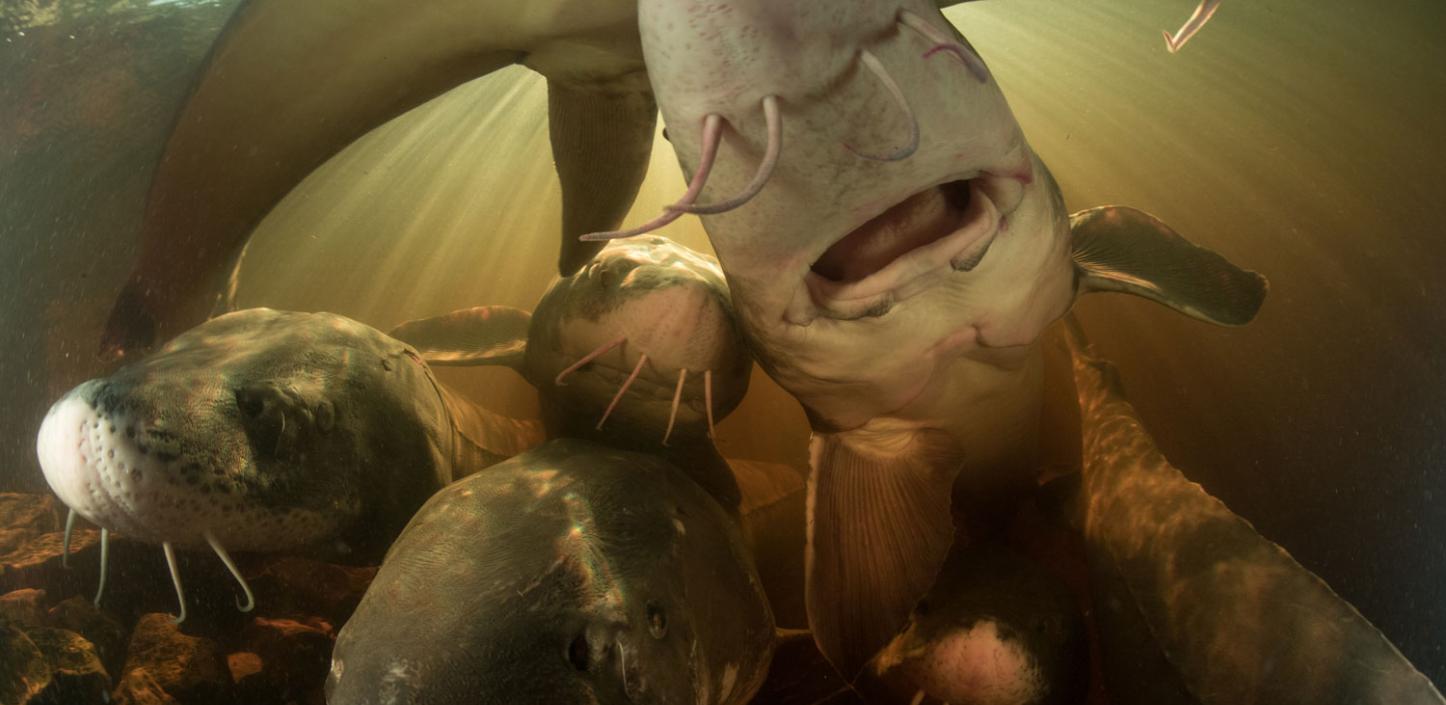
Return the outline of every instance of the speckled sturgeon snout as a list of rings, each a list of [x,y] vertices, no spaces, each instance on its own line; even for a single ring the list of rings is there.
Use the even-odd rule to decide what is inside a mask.
[[[71,510],[68,531],[76,513],[102,528],[102,584],[109,530],[163,546],[185,615],[185,603],[173,547],[211,547],[241,581],[227,551],[297,552],[356,560],[376,559],[424,499],[448,482],[537,444],[541,439],[539,424],[500,418],[459,398],[437,382],[414,348],[342,316],[251,309],[216,318],[182,335],[150,357],[73,389],[50,409],[37,437],[37,452],[48,484]]]
[[[954,522],[953,493],[994,491],[1035,477],[1044,370],[1038,338],[1083,292],[1118,291],[1140,295],[1209,322],[1238,326],[1250,320],[1265,298],[1265,280],[1189,243],[1146,212],[1107,206],[1069,216],[1053,178],[1026,141],[994,77],[976,52],[932,4],[916,0],[641,0],[638,19],[650,80],[689,187],[660,217],[633,229],[591,235],[611,239],[654,229],[688,212],[700,215],[728,279],[740,324],[763,368],[807,408],[814,432],[807,564],[809,621],[822,652],[850,678],[903,627],[915,602],[927,592],[955,541],[970,540]]]

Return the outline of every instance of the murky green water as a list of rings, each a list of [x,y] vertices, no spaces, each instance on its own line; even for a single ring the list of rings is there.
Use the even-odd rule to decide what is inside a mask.
[[[1130,394],[1167,454],[1188,474],[1330,583],[1439,684],[1446,675],[1446,305],[1446,236],[1438,207],[1446,186],[1446,45],[1446,5],[1420,0],[1391,4],[1228,0],[1206,29],[1178,55],[1166,54],[1158,30],[1179,26],[1193,2],[998,0],[951,9],[948,14],[991,65],[1033,145],[1058,177],[1072,209],[1119,202],[1152,211],[1190,238],[1270,277],[1272,292],[1258,320],[1242,330],[1213,329],[1123,297],[1088,298],[1077,309],[1103,354],[1119,362]],[[57,17],[27,29],[0,28],[0,325],[0,387],[12,401],[0,423],[0,489],[42,487],[32,451],[35,428],[53,396],[101,368],[90,355],[114,293],[127,271],[147,179],[175,104],[226,7],[204,4],[116,28]],[[243,270],[241,304],[338,312],[384,328],[402,320],[484,303],[531,307],[553,273],[559,194],[548,152],[544,84],[538,76],[514,68],[462,87],[373,132],[312,175],[260,225]],[[748,401],[721,429],[724,453],[803,464],[807,426],[796,404],[759,374]],[[666,142],[658,140],[651,171],[628,222],[644,221],[681,192],[684,184]],[[528,412],[534,403],[525,385],[501,371],[448,376],[467,388],[497,390],[499,409]],[[687,217],[666,234],[700,250],[708,245],[696,220]]]

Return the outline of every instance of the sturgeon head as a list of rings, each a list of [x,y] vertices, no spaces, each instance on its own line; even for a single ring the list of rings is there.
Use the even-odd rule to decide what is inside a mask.
[[[429,363],[443,365],[510,365],[538,390],[548,436],[590,439],[616,447],[659,453],[679,464],[726,506],[735,507],[740,499],[738,487],[711,442],[714,425],[738,406],[747,391],[753,360],[737,327],[729,291],[715,260],[659,236],[610,244],[575,274],[554,280],[531,313],[504,306],[482,306],[406,323],[391,334],[418,347]]]
[[[957,535],[950,495],[968,478],[967,492],[994,492],[1034,474],[1044,372],[1038,339],[1083,290],[1115,290],[1139,294],[1209,321],[1234,324],[1248,322],[1264,298],[1264,280],[1186,242],[1148,214],[1110,206],[1069,218],[1054,180],[1027,143],[996,81],[979,56],[932,3],[915,0],[641,0],[639,10],[642,43],[652,85],[680,163],[691,176],[688,191],[659,218],[641,227],[592,237],[620,237],[659,226],[685,213],[699,214],[726,273],[742,327],[765,370],[804,405],[814,428],[806,580],[810,627],[824,655],[849,679],[906,624],[911,608],[933,583]]]
[[[721,271],[713,259],[663,238],[613,243],[576,274],[556,281],[539,301],[532,318],[523,371],[548,403],[568,418],[559,422],[573,432],[604,431],[609,437],[666,444],[669,438],[701,438],[711,434],[713,423],[733,411],[746,393],[752,361],[734,321],[731,299]]]
[[[443,489],[422,508],[400,536],[357,609],[338,636],[327,686],[327,702],[336,705],[461,705],[465,703],[547,703],[740,705],[749,701],[765,676],[772,653],[774,621],[737,527],[712,499],[675,467],[656,457],[573,439],[557,439]]]
[[[706,185],[678,210],[698,211],[729,278],[742,322],[758,344],[760,359],[826,428],[850,428],[905,406],[924,392],[937,367],[970,350],[1024,346],[1067,307],[1074,293],[1067,223],[1057,191],[1026,142],[996,82],[977,55],[930,2],[643,2],[639,8],[643,42],[656,94],[681,164],[696,176],[707,166]]]
[[[36,449],[47,481],[65,505],[96,525],[143,541],[186,547],[213,545],[244,551],[307,551],[333,557],[344,540],[355,558],[377,557],[426,497],[451,479],[449,414],[429,371],[412,348],[342,316],[250,309],[216,318],[178,337],[152,355],[109,376],[81,384],[52,406],[40,429]],[[365,530],[349,533],[365,517]]]

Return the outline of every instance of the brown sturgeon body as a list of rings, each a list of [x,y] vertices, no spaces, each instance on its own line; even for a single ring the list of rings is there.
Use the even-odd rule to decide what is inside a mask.
[[[565,2],[356,0],[296,3],[288,0],[246,0],[215,44],[177,121],[153,178],[142,225],[139,259],[112,312],[101,347],[105,354],[134,356],[200,322],[233,282],[226,282],[254,227],[295,185],[334,154],[375,127],[452,88],[509,65],[522,64],[548,77],[552,141],[563,193],[564,245],[558,266],[567,273],[589,259],[598,247],[576,241],[576,234],[612,226],[625,215],[645,174],[656,124],[656,109],[646,80],[637,33],[635,2],[610,0],[575,9]]]
[[[1438,705],[1446,700],[1376,628],[1318,578],[1165,459],[1126,398],[1116,368],[1095,356],[1078,332],[1070,341],[1083,430],[1084,460],[1078,510],[1088,551],[1095,617],[1099,627],[1107,688],[1113,701],[1130,705],[1260,705],[1281,703]]]

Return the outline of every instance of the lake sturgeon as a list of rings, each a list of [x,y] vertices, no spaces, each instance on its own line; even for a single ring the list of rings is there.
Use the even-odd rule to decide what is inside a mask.
[[[176,338],[154,354],[107,377],[82,383],[53,405],[40,428],[36,449],[48,484],[71,510],[102,528],[102,557],[109,530],[163,546],[180,594],[173,548],[212,548],[235,574],[228,550],[305,554],[331,560],[375,562],[421,504],[444,485],[534,446],[543,439],[540,423],[502,417],[466,400],[439,383],[414,348],[365,325],[334,314],[247,309],[213,319]]]
[[[638,15],[650,79],[689,186],[667,214],[698,213],[726,274],[739,320],[762,367],[807,408],[813,429],[807,592],[811,627],[823,653],[850,678],[904,626],[913,605],[932,585],[953,542],[968,541],[969,514],[951,496],[987,496],[1036,481],[1043,377],[1038,337],[1082,293],[1114,290],[1140,295],[1209,322],[1236,326],[1251,320],[1266,295],[1265,279],[1187,242],[1151,215],[1124,207],[1104,207],[1069,216],[1057,185],[1026,141],[994,77],[978,54],[931,3],[918,0],[807,2],[801,0],[642,0]],[[589,235],[593,239],[625,237],[655,224]]]

